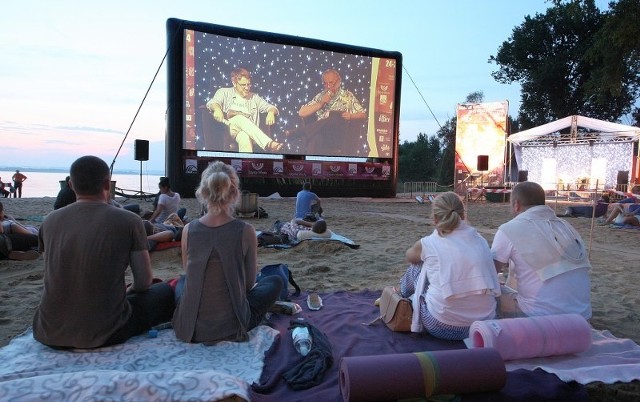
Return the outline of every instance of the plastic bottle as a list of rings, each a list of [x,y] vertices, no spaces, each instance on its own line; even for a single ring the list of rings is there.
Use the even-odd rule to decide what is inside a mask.
[[[306,326],[298,326],[293,329],[292,333],[293,343],[295,348],[302,356],[306,356],[309,352],[311,348],[312,344],[312,339],[308,329]]]

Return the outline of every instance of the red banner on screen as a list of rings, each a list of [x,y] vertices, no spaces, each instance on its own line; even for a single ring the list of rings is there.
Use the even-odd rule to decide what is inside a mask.
[[[231,159],[226,162],[233,166],[240,177],[253,178],[303,178],[326,179],[346,179],[389,180],[391,171],[389,163],[336,162],[321,161],[285,160],[254,160]]]

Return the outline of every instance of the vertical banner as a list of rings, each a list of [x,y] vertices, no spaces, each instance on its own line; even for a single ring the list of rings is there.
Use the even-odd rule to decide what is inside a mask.
[[[376,86],[372,94],[374,107],[373,124],[374,130],[369,133],[369,141],[371,153],[370,156],[375,157],[389,158],[393,157],[393,139],[394,105],[396,65],[396,61],[392,59],[380,58],[382,59],[374,59],[372,83]],[[370,136],[374,136],[373,140]]]
[[[508,108],[508,101],[501,102],[457,104],[456,144],[455,148],[456,154],[455,175],[457,184],[467,181],[471,178],[479,184],[490,186],[504,186],[505,153],[507,130]]]
[[[184,62],[185,68],[185,85],[184,89],[186,92],[184,97],[185,101],[184,110],[185,121],[184,122],[185,137],[184,147],[188,149],[195,149],[196,134],[195,129],[195,66],[194,62],[195,48],[194,31],[185,29],[184,34],[185,58]]]

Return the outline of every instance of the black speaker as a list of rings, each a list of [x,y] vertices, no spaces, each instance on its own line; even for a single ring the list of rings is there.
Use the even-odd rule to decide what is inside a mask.
[[[137,139],[138,140],[135,140],[134,146],[135,160],[140,161],[148,161],[149,159],[149,142],[150,141]]]
[[[487,171],[489,170],[488,165],[489,167],[489,156],[487,155],[478,155],[477,158],[477,170],[480,171]]]
[[[617,184],[620,185],[627,185],[629,182],[629,171],[618,171],[617,176]]]
[[[524,182],[528,181],[528,170],[522,170],[518,171],[518,182]]]

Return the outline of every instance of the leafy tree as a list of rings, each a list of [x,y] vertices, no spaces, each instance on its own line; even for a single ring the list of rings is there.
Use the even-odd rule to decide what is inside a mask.
[[[587,84],[587,91],[599,101],[606,102],[606,95],[614,97],[631,97],[631,104],[637,98],[640,91],[640,24],[640,0],[621,0],[610,4],[610,10],[602,27],[595,35],[593,46],[587,52],[586,59],[594,65],[594,70]],[[638,114],[639,110],[636,106],[634,115]]]
[[[500,69],[492,74],[497,81],[503,83],[519,82],[522,87],[519,121],[522,128],[528,128],[570,115],[580,114],[605,120],[615,120],[628,111],[633,99],[633,94],[629,92],[630,88],[624,86],[618,94],[602,91],[594,95],[593,88],[587,85],[596,70],[592,62],[585,56],[595,42],[598,33],[605,23],[605,16],[596,8],[593,0],[569,1],[570,2],[554,1],[555,6],[548,9],[545,14],[538,14],[534,17],[527,16],[522,24],[514,29],[511,37],[500,46],[496,55],[489,58],[489,63],[496,63]]]
[[[440,147],[440,141],[436,137],[431,137],[419,132],[416,142],[405,142],[400,145],[399,154],[399,177],[401,181],[433,181],[437,180],[441,154]]]
[[[438,170],[439,172],[437,182],[442,185],[447,186],[452,186],[454,182],[455,152],[455,142],[457,119],[458,118],[454,117],[445,122],[445,124],[437,131],[436,135],[439,139],[442,145],[442,156]]]

